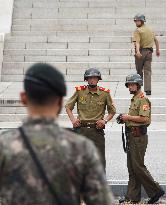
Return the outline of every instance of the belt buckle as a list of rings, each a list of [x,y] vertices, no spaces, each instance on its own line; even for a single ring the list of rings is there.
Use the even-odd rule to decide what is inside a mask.
[[[88,129],[91,128],[90,125],[92,123],[87,123],[87,127]],[[89,125],[89,126],[88,127],[88,125]]]

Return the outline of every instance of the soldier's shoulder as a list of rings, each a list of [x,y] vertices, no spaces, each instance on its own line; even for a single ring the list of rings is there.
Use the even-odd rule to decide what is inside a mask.
[[[87,86],[85,85],[79,85],[81,86],[77,86],[75,87],[76,91],[81,91],[86,90]]]
[[[9,130],[5,130],[0,133],[0,140],[5,139],[3,138],[8,139],[12,139],[16,137],[18,137],[19,133],[18,129],[7,129]]]
[[[12,142],[19,137],[19,133],[18,129],[11,129],[3,131],[0,133],[0,141],[1,145],[3,145],[5,147],[9,147]]]
[[[150,101],[146,95],[142,92],[139,96],[139,98],[141,101],[145,101],[150,102]]]
[[[74,146],[76,150],[80,153],[86,151],[84,150],[86,146],[87,148],[87,145],[92,148],[93,147],[93,143],[88,139],[86,137],[76,133],[74,131],[62,128],[61,131],[62,135],[62,139],[67,142],[63,144],[66,144],[66,146],[70,146],[72,147]]]
[[[110,89],[102,87],[99,87],[99,90],[107,93],[110,93]]]
[[[145,94],[143,92],[141,93],[140,93],[139,97],[140,99],[144,99],[145,98]]]

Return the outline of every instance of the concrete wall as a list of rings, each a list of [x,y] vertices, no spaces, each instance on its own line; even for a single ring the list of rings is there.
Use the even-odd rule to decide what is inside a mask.
[[[13,6],[13,0],[0,0],[0,33],[10,33],[11,27],[12,18]]]
[[[0,77],[1,75],[2,63],[3,59],[3,55],[4,41],[4,35],[0,33]]]
[[[3,59],[3,55],[4,41],[4,36],[6,33],[10,33],[11,29],[12,20],[13,4],[13,0],[0,0],[0,77],[1,75],[2,63]]]

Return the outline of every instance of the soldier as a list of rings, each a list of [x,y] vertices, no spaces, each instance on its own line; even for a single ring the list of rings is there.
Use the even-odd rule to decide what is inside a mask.
[[[130,93],[134,95],[132,99],[131,98],[131,103],[128,114],[122,114],[121,119],[125,124],[125,131],[127,139],[127,164],[129,175],[128,189],[126,196],[120,199],[119,203],[129,202],[134,203],[138,203],[141,199],[141,186],[142,184],[147,194],[150,198],[147,204],[152,204],[158,201],[160,197],[164,195],[164,192],[157,182],[155,182],[151,175],[144,164],[144,159],[147,146],[148,142],[147,128],[151,122],[151,105],[150,101],[146,98],[141,90],[141,86],[144,84],[139,74],[134,74],[126,77],[126,81],[125,86],[129,89]]]
[[[152,60],[153,46],[155,42],[156,48],[156,56],[160,57],[159,43],[156,37],[151,29],[145,25],[146,20],[144,15],[140,14],[138,14],[134,17],[134,21],[135,23],[137,28],[134,33],[133,38],[133,40],[135,48],[135,63],[137,72],[142,78],[143,80],[143,70],[144,72],[144,90],[146,93],[146,95],[151,95],[151,64]]]
[[[20,95],[22,103],[27,107],[28,117],[20,129],[14,129],[7,131],[0,135],[0,199],[3,205],[79,205],[80,201],[80,195],[88,205],[100,205],[98,204],[108,205],[113,204],[113,202],[106,184],[104,171],[95,147],[90,140],[59,127],[56,120],[61,109],[63,96],[66,96],[66,88],[63,76],[61,73],[48,64],[35,64],[26,73],[24,81],[24,90]]]
[[[104,129],[107,122],[111,120],[115,114],[116,111],[111,97],[110,94],[110,90],[97,86],[99,80],[102,80],[101,75],[101,73],[95,68],[91,68],[87,70],[86,69],[84,76],[84,81],[88,81],[88,85],[75,87],[77,88],[74,94],[69,100],[66,105],[66,110],[69,117],[73,125],[73,126],[77,131],[79,133],[85,136],[89,139],[92,140],[98,149],[101,156],[102,161],[105,169],[106,162],[105,161],[105,146]],[[76,102],[77,104],[77,108],[78,116],[76,119],[72,112],[74,108]],[[109,114],[105,117],[104,118],[105,112],[107,106],[108,113]]]

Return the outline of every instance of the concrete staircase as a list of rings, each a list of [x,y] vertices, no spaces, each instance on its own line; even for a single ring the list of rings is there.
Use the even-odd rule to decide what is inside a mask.
[[[124,76],[129,73],[135,71],[133,54],[131,40],[131,35],[135,27],[133,20],[133,16],[139,12],[146,13],[148,24],[152,26],[156,32],[162,44],[161,58],[154,57],[153,68],[154,66],[153,81],[165,81],[165,77],[163,74],[165,70],[166,40],[166,28],[165,24],[166,14],[165,10],[166,2],[162,0],[160,4],[154,0],[139,0],[139,7],[137,9],[138,1],[134,0],[127,0],[123,1],[117,0],[105,0],[101,1],[97,0],[62,0],[15,0],[14,3],[12,29],[12,33],[5,36],[5,45],[2,75],[2,81],[6,82],[21,81],[26,70],[33,62],[48,62],[58,67],[65,75],[67,81],[82,81],[84,70],[89,67],[97,67],[101,69],[104,81],[124,81]]]
[[[68,97],[73,93],[73,86],[83,80],[83,74],[85,70],[90,67],[96,67],[100,69],[106,86],[113,89],[113,95],[118,106],[118,112],[122,112],[127,111],[128,104],[118,94],[118,89],[124,89],[121,83],[125,81],[125,76],[135,71],[133,52],[131,40],[131,35],[135,27],[133,21],[133,17],[138,11],[146,14],[148,25],[153,27],[161,43],[161,58],[153,57],[153,75],[152,77],[154,89],[158,86],[152,101],[154,118],[155,121],[166,120],[165,111],[166,103],[164,94],[159,96],[161,90],[159,84],[166,81],[165,71],[166,67],[166,28],[165,24],[166,16],[166,1],[160,0],[160,3],[154,0],[139,0],[139,8],[137,8],[138,0],[127,0],[123,1],[117,0],[103,0],[102,2],[98,0],[38,0],[14,0],[12,28],[12,33],[5,36],[5,44],[2,73],[1,77],[2,82],[6,82],[5,86],[8,85],[0,94],[1,100],[1,116],[0,121],[20,121],[20,118],[24,117],[25,111],[19,102],[15,103],[18,98],[18,92],[22,87],[20,81],[22,81],[24,74],[29,66],[35,62],[47,62],[53,64],[64,73],[69,88]],[[163,98],[160,99],[161,105],[159,105],[158,97]],[[128,92],[124,98],[128,99]],[[158,114],[164,115],[159,117]]]

